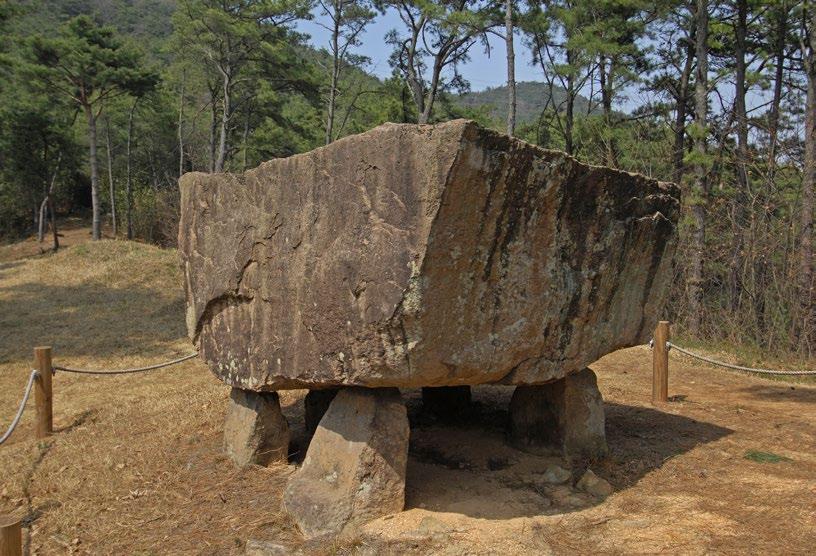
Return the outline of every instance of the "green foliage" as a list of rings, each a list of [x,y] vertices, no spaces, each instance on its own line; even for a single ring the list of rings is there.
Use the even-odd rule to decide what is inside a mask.
[[[249,164],[249,136],[270,118],[285,121],[282,111],[289,94],[297,94],[315,105],[319,100],[317,75],[312,66],[302,64],[298,51],[302,37],[289,28],[291,21],[308,16],[308,4],[303,0],[271,0],[223,2],[219,0],[183,0],[173,19],[175,30],[171,43],[182,71],[190,70],[189,90],[202,92],[211,117],[209,142],[210,159],[207,169],[222,170],[233,166],[230,162],[238,152],[243,165]]]
[[[39,85],[44,93],[65,95],[84,108],[96,107],[98,111],[102,109],[101,105],[105,100],[124,94],[141,95],[155,86],[158,76],[142,67],[140,53],[134,48],[124,43],[116,34],[112,27],[98,27],[89,16],[81,15],[61,25],[56,36],[36,35],[28,40],[28,63],[21,67],[32,77],[34,85]]]
[[[744,458],[758,463],[773,463],[788,462],[792,461],[791,459],[774,453],[754,450],[749,450],[744,456]]]

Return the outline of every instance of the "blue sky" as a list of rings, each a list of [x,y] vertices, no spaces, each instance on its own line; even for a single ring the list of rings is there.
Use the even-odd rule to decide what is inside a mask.
[[[500,86],[506,84],[505,50],[504,41],[494,36],[490,40],[492,47],[490,57],[486,55],[480,45],[475,45],[471,51],[471,61],[460,67],[461,74],[471,83],[471,89],[477,91],[496,86]],[[379,15],[375,21],[368,26],[362,37],[362,45],[355,51],[370,58],[372,63],[368,70],[379,77],[387,77],[392,73],[388,61],[391,50],[384,40],[386,33],[394,28],[402,28],[403,24],[396,13],[390,11],[383,15]],[[522,45],[519,36],[516,36],[516,81],[542,81],[539,71],[530,66],[531,58],[529,51]],[[301,21],[297,26],[298,30],[311,36],[310,42],[313,46],[325,48],[328,44],[329,32],[314,21]]]

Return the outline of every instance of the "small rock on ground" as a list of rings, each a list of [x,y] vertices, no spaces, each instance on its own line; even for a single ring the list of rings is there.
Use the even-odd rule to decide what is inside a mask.
[[[613,493],[614,490],[610,483],[594,474],[590,469],[586,471],[576,485],[577,488],[587,493],[597,497],[606,497]]]
[[[549,465],[543,474],[544,481],[551,484],[562,484],[571,479],[571,472],[558,465]]]

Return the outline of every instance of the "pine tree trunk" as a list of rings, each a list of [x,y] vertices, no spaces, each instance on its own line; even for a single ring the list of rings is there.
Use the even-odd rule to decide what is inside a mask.
[[[178,130],[177,128],[178,136],[179,160],[179,170],[178,174],[180,178],[184,171],[184,151],[183,128],[184,93],[186,77],[186,71],[182,71],[182,79],[180,89],[178,111],[179,114],[178,119]]]
[[[412,36],[409,42],[409,47],[406,56],[406,82],[417,110],[419,123],[426,123],[425,119],[425,98],[422,84],[415,70],[415,63],[417,54],[416,49],[419,38],[419,34],[426,18],[422,16],[418,24],[412,29]]]
[[[212,89],[210,92],[210,118],[209,141],[209,173],[215,173],[216,155],[217,122],[217,96]]]
[[[47,192],[40,205],[38,215],[38,243],[42,243],[44,241],[45,225],[45,218],[47,202]]]
[[[603,115],[605,128],[608,135],[604,142],[604,164],[613,168],[617,168],[618,164],[616,148],[614,138],[612,135],[612,98],[613,94],[612,89],[612,79],[613,81],[612,69],[613,65],[611,60],[609,60],[609,68],[607,71],[607,60],[605,56],[601,56],[598,64],[600,83]]]
[[[515,69],[514,38],[513,11],[513,5],[512,0],[505,0],[505,33],[508,95],[507,132],[508,136],[514,136],[515,132],[517,103],[516,92]]]
[[[115,194],[115,187],[113,179],[112,160],[112,151],[110,133],[109,119],[106,116],[105,121],[106,142],[107,158],[107,164],[109,184],[109,191],[111,211],[113,237],[117,238],[117,220]]]
[[[337,92],[340,69],[340,60],[339,43],[341,10],[340,1],[335,0],[334,5],[335,12],[333,19],[333,25],[331,42],[332,54],[332,69],[330,79],[330,88],[327,106],[327,115],[325,135],[325,144],[328,145],[333,141],[333,130],[334,126]]]
[[[433,108],[438,91],[441,73],[443,68],[442,61],[437,57],[434,61],[434,66],[427,95],[424,101],[424,108],[420,113],[418,119],[418,124],[427,124],[430,120]]]
[[[133,237],[132,202],[132,175],[131,164],[132,154],[131,156],[134,112],[138,101],[138,96],[132,105],[129,113],[128,124],[126,148],[126,209],[127,231],[127,239],[132,241]]]
[[[685,168],[684,162],[685,150],[686,121],[689,84],[695,55],[695,46],[693,40],[695,33],[693,30],[689,35],[686,57],[678,86],[676,102],[674,136],[673,165],[673,179],[675,183],[681,184]]]
[[[735,30],[735,99],[734,108],[737,127],[737,144],[735,165],[736,175],[736,190],[731,211],[732,227],[731,259],[729,277],[729,294],[731,310],[735,312],[739,309],[742,289],[743,250],[744,246],[743,227],[746,218],[745,209],[749,184],[748,179],[748,121],[746,107],[746,64],[747,0],[737,0],[737,18]]]
[[[574,84],[574,78],[571,71],[566,80],[567,84],[566,90],[565,123],[564,130],[565,150],[568,155],[574,155],[573,131],[574,125],[574,107],[576,95]],[[574,55],[572,51],[567,50],[566,55],[567,65],[571,66],[574,60]]]
[[[246,117],[244,123],[244,127],[242,137],[242,171],[246,171],[248,166],[248,140],[250,128],[250,120],[251,114],[250,105],[247,105],[246,110]]]
[[[99,196],[99,183],[98,170],[97,147],[97,138],[96,117],[91,106],[87,105],[84,108],[88,123],[89,147],[89,158],[91,177],[92,216],[92,239],[97,240],[101,239],[101,226]]]
[[[690,255],[688,285],[689,307],[689,330],[694,335],[700,335],[703,315],[703,288],[704,278],[703,274],[705,247],[707,185],[706,143],[707,127],[708,19],[708,0],[696,0],[695,18],[696,26],[695,48],[697,61],[695,85],[695,141],[696,159],[694,165],[694,180],[692,188],[691,208],[692,218],[691,251]]]
[[[49,195],[48,200],[48,205],[50,213],[53,241],[53,250],[56,252],[59,248],[59,243],[57,226],[55,208],[55,204],[53,201],[53,195]]]
[[[46,186],[45,194],[42,202],[40,208],[38,239],[40,243],[44,240],[45,222],[46,214],[50,214],[50,221],[53,233],[53,250],[57,251],[59,247],[56,222],[55,207],[53,200],[53,193],[62,159],[62,152],[58,156],[50,181]]]
[[[802,11],[808,19],[804,23],[805,36],[802,47],[804,71],[807,82],[804,139],[805,144],[800,221],[800,227],[799,312],[799,332],[798,337],[800,351],[808,357],[812,355],[816,346],[816,297],[814,291],[813,244],[814,187],[816,183],[816,7],[810,2],[806,2],[807,9]]]
[[[787,2],[783,0],[778,7],[777,18],[775,32],[774,57],[775,62],[774,75],[773,95],[768,118],[768,132],[769,136],[767,182],[769,187],[773,186],[775,178],[778,136],[779,115],[783,89],[784,69],[786,58],[785,48],[786,44],[788,13],[789,8]]]
[[[227,136],[229,131],[229,127],[231,115],[231,77],[228,70],[223,73],[223,87],[222,92],[223,96],[222,103],[222,113],[220,129],[218,152],[215,164],[214,172],[223,172],[227,153]]]

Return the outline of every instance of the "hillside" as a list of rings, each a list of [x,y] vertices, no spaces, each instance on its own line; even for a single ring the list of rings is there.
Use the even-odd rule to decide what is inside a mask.
[[[172,32],[171,18],[178,0],[24,0],[19,4],[23,17],[17,24],[23,27],[22,31],[32,32],[53,31],[59,23],[75,16],[85,14],[94,16],[104,24],[113,26],[119,32],[138,40],[141,45],[149,50],[157,48],[160,41],[168,37]]]
[[[554,87],[551,92],[547,83],[539,82],[519,82],[516,89],[517,95],[517,123],[532,123],[540,116],[551,94],[555,105],[560,106],[566,98],[566,91],[559,87]],[[501,120],[506,119],[507,105],[507,86],[500,86],[465,94],[458,97],[458,102],[465,107],[477,108],[484,106],[492,106],[492,117]],[[586,114],[590,103],[584,96],[577,96],[575,106],[575,114]],[[597,107],[592,111],[597,113]]]

